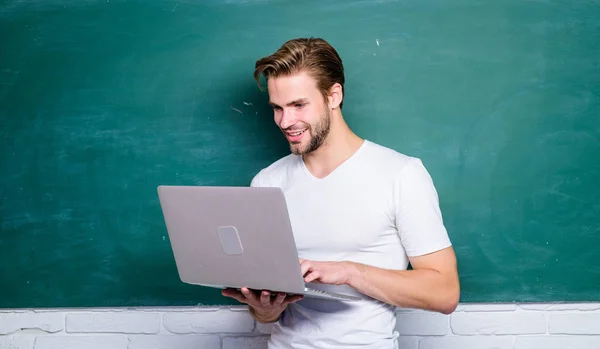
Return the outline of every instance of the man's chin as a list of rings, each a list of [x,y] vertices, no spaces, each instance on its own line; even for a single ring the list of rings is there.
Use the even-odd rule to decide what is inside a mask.
[[[306,147],[304,146],[300,143],[290,143],[290,150],[293,154],[298,155],[304,155],[306,152]]]
[[[294,146],[290,146],[290,150],[292,154],[297,155],[303,155],[302,149],[298,147]]]

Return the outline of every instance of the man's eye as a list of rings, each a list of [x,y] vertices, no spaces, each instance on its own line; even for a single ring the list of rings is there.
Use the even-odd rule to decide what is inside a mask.
[[[303,104],[296,104],[296,106],[295,104],[296,108],[301,108],[305,105]]]

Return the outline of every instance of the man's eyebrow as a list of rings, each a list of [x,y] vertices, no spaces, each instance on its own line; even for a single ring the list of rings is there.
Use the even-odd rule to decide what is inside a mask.
[[[308,99],[306,98],[300,98],[298,99],[297,99],[288,103],[287,102],[287,106],[292,106],[296,104],[306,104],[308,103]],[[278,107],[280,106],[276,104],[270,101],[269,100],[269,105],[273,107]]]

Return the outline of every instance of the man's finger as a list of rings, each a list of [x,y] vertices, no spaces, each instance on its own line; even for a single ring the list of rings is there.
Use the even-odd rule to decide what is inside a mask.
[[[281,292],[277,294],[274,301],[273,300],[273,305],[276,306],[280,306],[286,298],[286,294]]]
[[[285,304],[294,303],[304,298],[304,296],[302,295],[287,295],[284,302]]]
[[[247,304],[247,302],[245,298],[242,293],[234,289],[225,289],[222,291],[222,295],[228,297],[235,299],[241,303],[243,303]]]
[[[242,296],[241,292],[235,289],[231,288],[226,288],[222,290],[222,293],[224,296],[233,297],[237,296],[240,297]]]
[[[309,273],[304,277],[304,281],[307,282],[311,282],[319,278],[320,277],[320,273],[317,271],[313,271]]]
[[[301,271],[303,276],[311,269],[311,265],[310,261],[308,261],[304,260],[301,264]]]
[[[258,302],[257,298],[253,292],[249,289],[245,287],[241,287],[241,292],[247,300],[247,301],[251,303],[254,302],[254,303]]]
[[[270,292],[265,290],[264,289],[261,293],[260,299],[261,303],[264,307],[268,307],[271,305]]]

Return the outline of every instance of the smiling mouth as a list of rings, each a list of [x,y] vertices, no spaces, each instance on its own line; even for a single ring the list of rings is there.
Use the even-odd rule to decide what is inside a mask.
[[[287,134],[293,137],[296,137],[304,133],[307,129],[305,129],[303,130],[291,132],[288,131]]]

